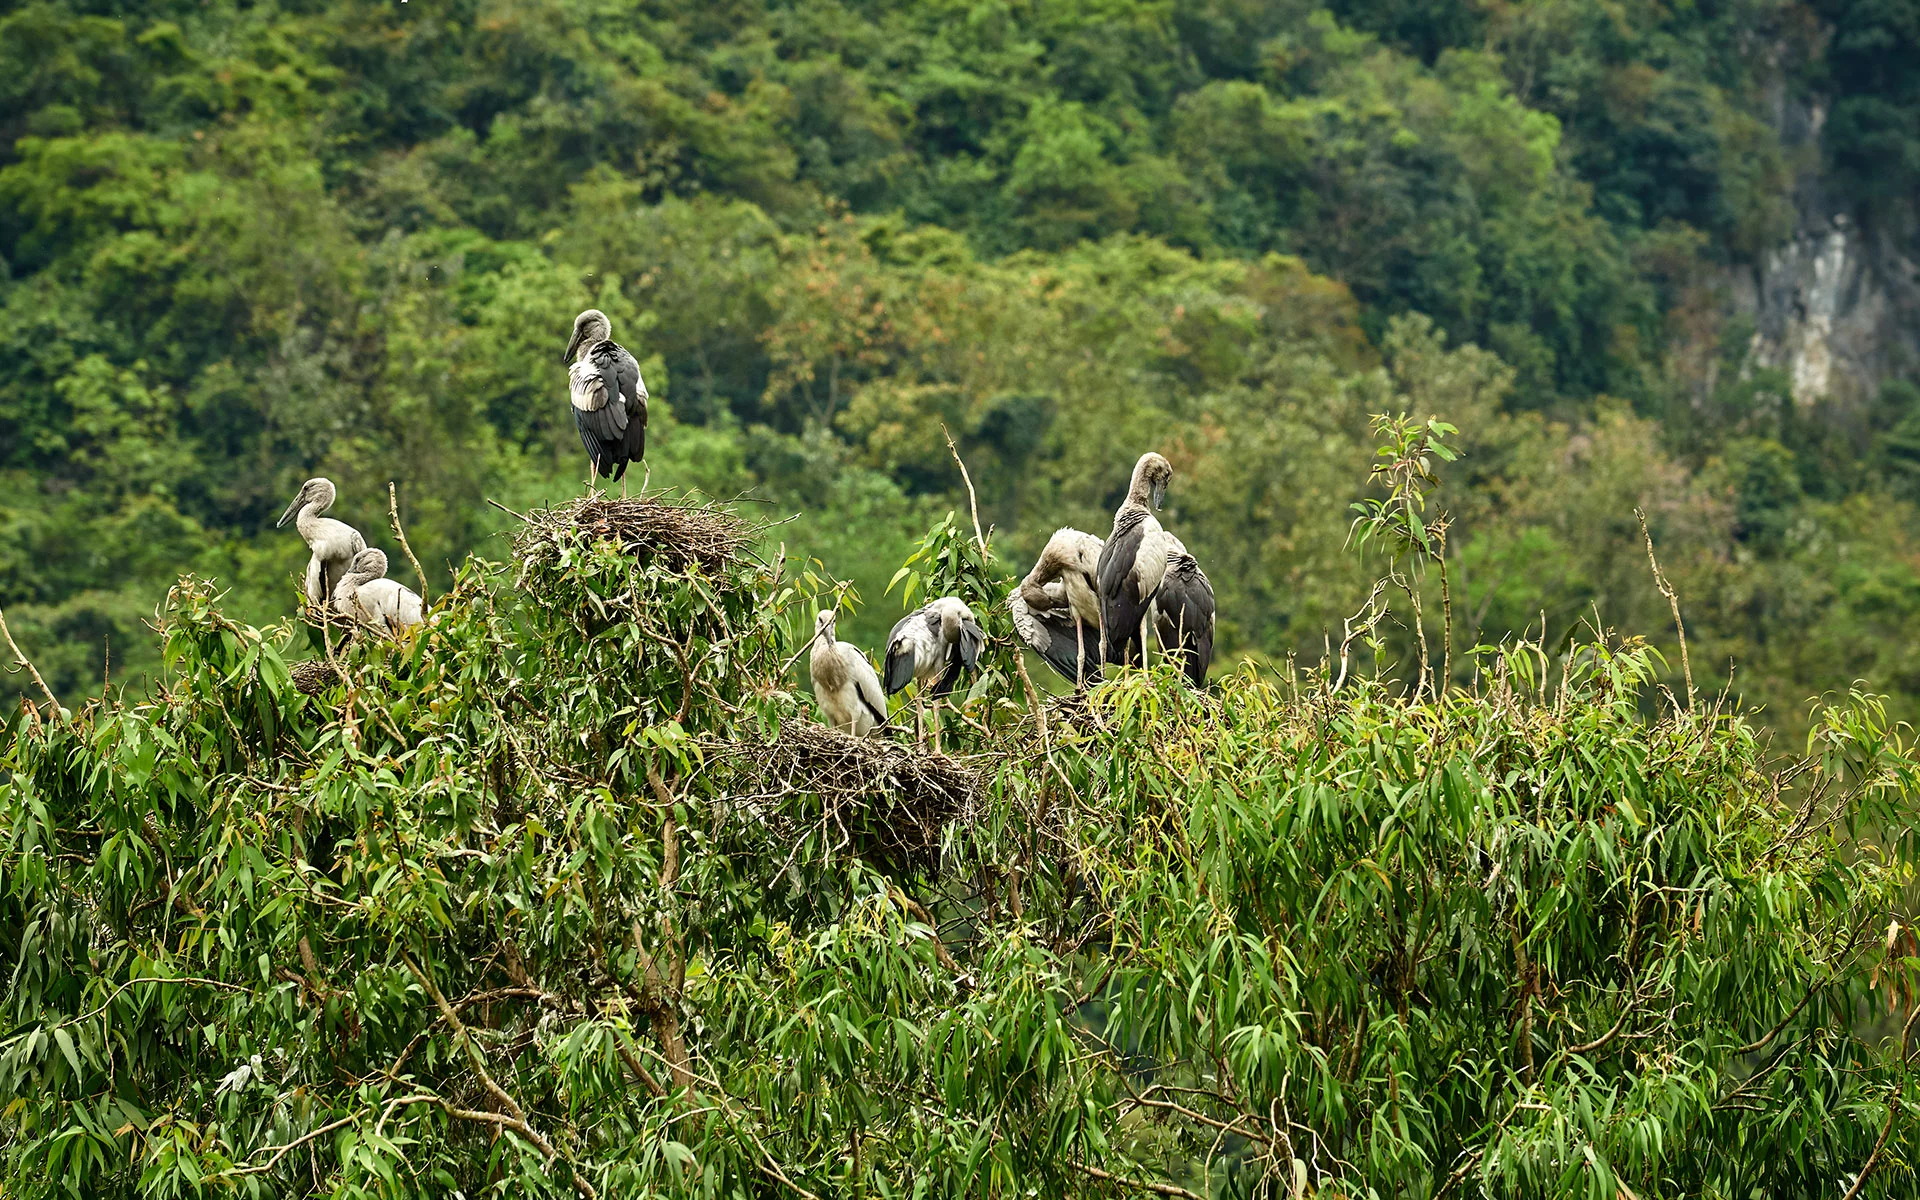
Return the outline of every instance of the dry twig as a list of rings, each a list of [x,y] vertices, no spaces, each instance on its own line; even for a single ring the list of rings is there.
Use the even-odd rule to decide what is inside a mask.
[[[1666,578],[1655,557],[1653,544],[1644,509],[1636,508],[1635,513],[1640,525],[1657,588],[1668,601],[1677,631],[1686,689],[1687,707],[1690,714],[1694,711],[1694,684],[1691,671],[1685,630],[1679,607],[1676,593]]]
[[[13,655],[18,668],[24,668],[29,674],[51,706],[53,715],[56,719],[61,713],[60,705],[37,670],[16,643],[6,623],[3,610],[0,610],[0,632],[4,637]]]
[[[389,481],[389,516],[391,528],[402,549],[415,571],[420,587],[419,592],[423,608],[428,598],[428,585],[427,578],[420,562],[411,548],[397,513],[397,493],[394,482]]]

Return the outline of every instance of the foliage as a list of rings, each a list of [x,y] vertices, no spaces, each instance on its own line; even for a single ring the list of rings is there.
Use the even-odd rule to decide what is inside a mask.
[[[550,521],[516,564],[470,563],[416,638],[349,646],[336,684],[312,697],[291,684],[288,628],[236,625],[197,579],[172,591],[162,620],[166,673],[157,697],[36,725],[16,714],[0,756],[0,925],[12,950],[0,1048],[0,1146],[19,1195],[330,1195],[1115,1194],[1150,1184],[1166,1195],[1840,1195],[1870,1163],[1861,1196],[1904,1194],[1916,1083],[1904,1063],[1920,965],[1908,927],[1920,763],[1877,699],[1857,695],[1820,713],[1807,760],[1772,774],[1758,731],[1736,713],[1642,710],[1656,664],[1639,642],[1581,642],[1552,671],[1531,645],[1489,651],[1481,687],[1414,699],[1385,684],[1228,672],[1215,696],[1139,671],[1054,708],[1052,720],[949,730],[980,797],[947,817],[939,857],[894,863],[848,835],[836,812],[888,812],[889,783],[834,789],[800,746],[840,737],[809,725],[778,677],[783,581],[747,557],[708,567]]]

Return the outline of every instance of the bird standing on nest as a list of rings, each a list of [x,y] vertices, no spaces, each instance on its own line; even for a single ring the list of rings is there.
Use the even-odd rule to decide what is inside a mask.
[[[366,549],[364,538],[357,530],[343,522],[323,515],[334,506],[337,494],[331,480],[318,477],[306,480],[275,526],[282,527],[291,519],[311,551],[304,588],[309,605],[324,610],[329,603],[335,588],[350,568],[355,556]]]
[[[817,703],[830,726],[864,738],[887,722],[887,698],[876,672],[864,654],[849,642],[835,640],[836,614],[831,610],[820,610],[816,619],[816,632],[810,650],[809,671]]]
[[[589,488],[601,477],[623,482],[628,464],[644,458],[649,396],[635,358],[611,339],[610,321],[602,311],[590,308],[576,317],[571,338],[562,359],[569,367],[570,403],[576,427],[590,459]]]
[[[1016,633],[1066,679],[1080,688],[1099,679],[1100,606],[1096,583],[1097,565],[1104,543],[1099,537],[1069,527],[1054,532],[1035,564],[1008,599]]]
[[[916,697],[916,724],[921,725],[921,706],[930,690],[933,698],[934,750],[939,751],[939,700],[953,689],[963,672],[977,666],[985,635],[971,609],[957,597],[947,596],[932,601],[902,618],[889,634],[885,666],[885,688],[891,696],[915,681],[920,684]]]

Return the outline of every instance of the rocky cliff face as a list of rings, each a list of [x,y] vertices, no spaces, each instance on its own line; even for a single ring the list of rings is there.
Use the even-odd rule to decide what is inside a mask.
[[[1795,401],[1806,405],[1823,398],[1856,403],[1872,397],[1886,379],[1920,370],[1920,209],[1913,197],[1869,214],[1850,211],[1824,183],[1818,142],[1825,112],[1819,102],[1784,98],[1775,107],[1783,141],[1803,165],[1794,186],[1796,228],[1788,240],[1761,255],[1758,262],[1731,272],[1732,305],[1753,322],[1748,365],[1783,369],[1790,378]]]

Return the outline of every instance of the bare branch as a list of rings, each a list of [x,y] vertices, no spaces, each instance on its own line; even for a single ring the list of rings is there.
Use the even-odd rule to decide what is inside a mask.
[[[424,607],[428,597],[428,582],[422,566],[412,550],[406,536],[397,512],[397,493],[394,482],[389,481],[389,496],[390,502],[389,513],[390,525],[403,551],[415,570],[420,586],[420,596]]]
[[[0,610],[0,634],[4,636],[18,667],[26,670],[52,707],[54,718],[61,714],[61,706],[37,670],[16,643],[6,623],[3,610]]]
[[[1635,513],[1640,525],[1657,588],[1668,601],[1677,631],[1686,689],[1687,707],[1690,715],[1694,710],[1695,691],[1690,665],[1685,630],[1679,607],[1676,593],[1666,578],[1655,557],[1653,544],[1644,510],[1636,507]]]

